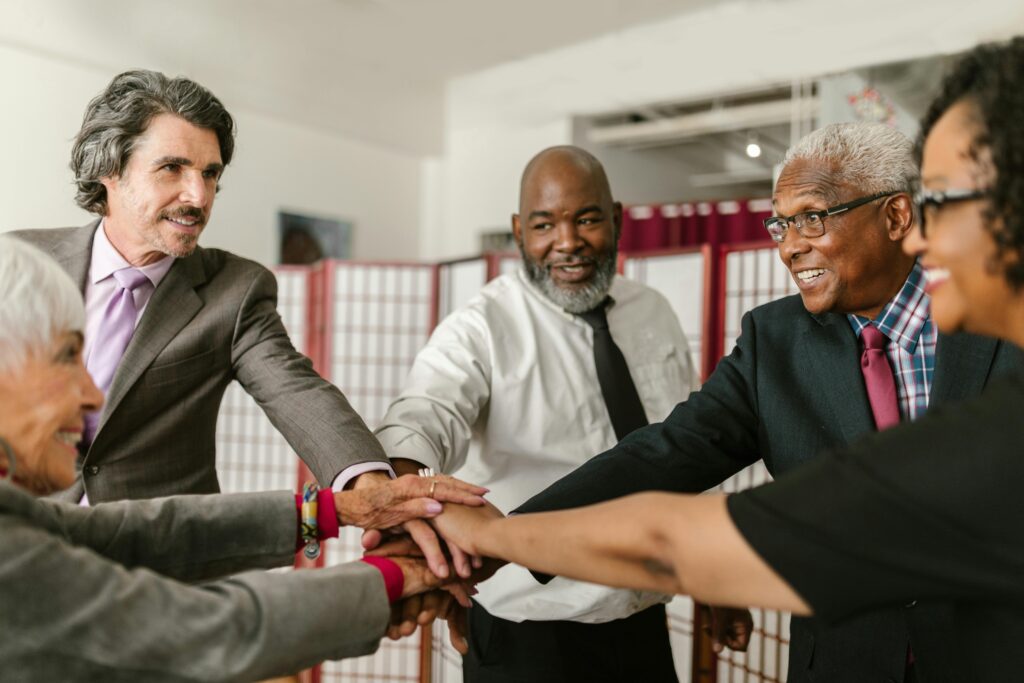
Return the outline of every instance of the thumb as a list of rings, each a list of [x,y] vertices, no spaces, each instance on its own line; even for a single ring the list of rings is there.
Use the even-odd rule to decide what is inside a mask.
[[[411,499],[397,506],[399,511],[408,515],[407,519],[422,518],[431,518],[435,517],[441,513],[443,509],[443,505],[432,498],[427,497]]]
[[[367,530],[362,534],[361,543],[363,548],[368,551],[377,548],[383,540],[383,535],[381,531],[377,530]]]

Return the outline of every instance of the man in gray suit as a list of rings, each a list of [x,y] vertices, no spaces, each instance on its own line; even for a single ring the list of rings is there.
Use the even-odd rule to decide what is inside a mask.
[[[276,310],[276,278],[263,266],[221,250],[200,248],[196,242],[210,218],[220,176],[234,154],[234,120],[215,96],[197,83],[146,70],[121,73],[89,105],[71,153],[79,206],[100,216],[86,227],[15,232],[56,258],[82,290],[86,306],[86,363],[106,397],[105,409],[90,422],[82,448],[82,475],[67,497],[97,501],[219,491],[215,462],[215,424],[225,388],[234,379],[255,399],[323,486],[385,485],[390,466],[382,449],[339,390],[316,374],[309,359],[294,350]]]

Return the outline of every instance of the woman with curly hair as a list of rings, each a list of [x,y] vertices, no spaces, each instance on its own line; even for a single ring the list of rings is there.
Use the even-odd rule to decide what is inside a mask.
[[[711,604],[772,607],[836,620],[880,606],[913,605],[918,598],[951,602],[959,644],[956,670],[936,674],[946,681],[1003,681],[1019,679],[1024,668],[1024,457],[1024,378],[1016,376],[990,386],[978,400],[939,409],[920,420],[876,434],[763,487],[732,495],[685,496],[652,492],[571,511],[519,515],[505,519],[450,507],[434,521],[444,536],[472,554],[498,557],[544,572],[611,585],[688,594]],[[1024,41],[1021,37],[1007,44],[978,47],[957,65],[924,121],[922,136],[922,188],[917,198],[922,221],[907,247],[926,269],[934,319],[944,332],[962,330],[995,336],[1024,345]]]

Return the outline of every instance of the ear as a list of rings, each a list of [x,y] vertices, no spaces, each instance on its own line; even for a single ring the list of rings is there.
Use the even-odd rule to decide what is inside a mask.
[[[511,223],[513,235],[517,245],[522,246],[522,238],[520,221],[520,217],[518,213],[514,213],[511,217]]]
[[[613,214],[614,235],[616,243],[621,236],[623,216],[623,208],[621,202],[615,201],[613,204],[613,209],[612,216]]]
[[[892,241],[897,242],[901,241],[909,234],[915,223],[914,211],[909,194],[905,193],[899,193],[886,199],[883,209],[885,213],[888,237]]]

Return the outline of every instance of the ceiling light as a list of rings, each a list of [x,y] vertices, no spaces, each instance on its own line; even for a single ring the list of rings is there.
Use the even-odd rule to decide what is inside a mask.
[[[756,133],[752,132],[748,134],[747,144],[745,150],[748,157],[753,158],[757,158],[761,156],[762,150],[758,142],[758,139]]]

